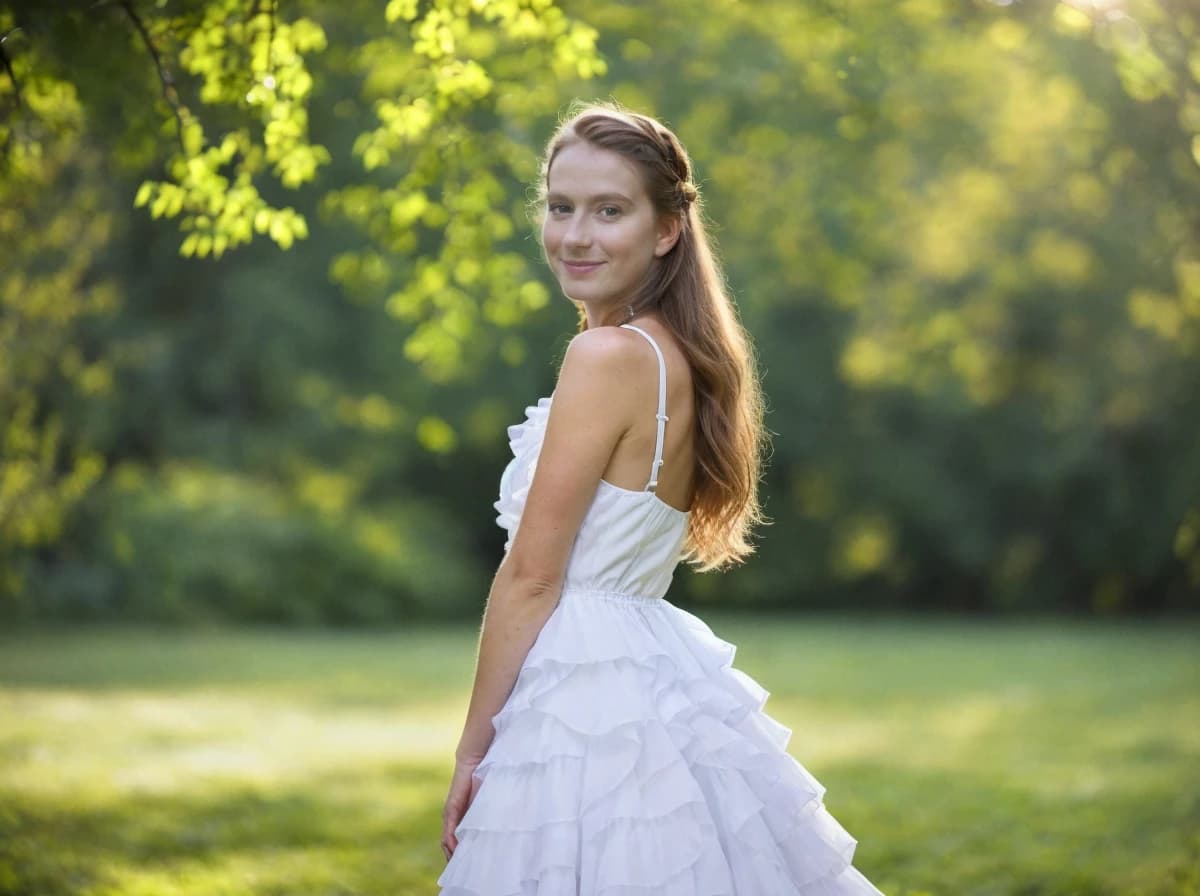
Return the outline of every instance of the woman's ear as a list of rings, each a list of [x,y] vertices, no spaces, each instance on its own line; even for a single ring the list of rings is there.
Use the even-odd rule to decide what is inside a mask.
[[[661,257],[668,253],[675,245],[681,232],[683,223],[682,216],[678,215],[660,216],[658,224],[658,236],[654,253],[656,257]]]

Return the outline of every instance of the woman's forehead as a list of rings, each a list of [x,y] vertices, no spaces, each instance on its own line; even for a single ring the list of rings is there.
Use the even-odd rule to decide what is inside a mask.
[[[635,164],[616,152],[582,142],[570,144],[559,151],[552,162],[547,175],[547,192],[592,194],[617,193],[632,197],[644,194],[640,175]]]

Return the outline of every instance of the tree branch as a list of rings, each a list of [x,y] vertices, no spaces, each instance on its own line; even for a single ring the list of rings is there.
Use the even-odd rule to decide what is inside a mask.
[[[19,26],[14,28],[0,36],[0,61],[12,84],[15,106],[18,114],[24,111],[24,106],[20,84],[16,76],[6,49],[5,44],[9,36],[22,30]],[[9,159],[9,153],[10,145],[14,135],[15,125],[7,129],[3,139],[0,143],[0,156],[6,165]]]
[[[23,106],[20,85],[17,79],[4,45],[11,35],[22,30],[19,26],[14,28],[0,36],[0,61],[13,86],[15,102],[18,111],[22,110]]]
[[[155,45],[144,23],[128,0],[119,0],[119,4],[138,32],[155,66],[162,85],[164,97],[170,105],[177,123],[177,134],[181,148],[186,156],[187,151],[183,137],[184,123],[183,116],[186,111],[180,101],[172,74],[164,65],[158,49]]]
[[[278,0],[269,0],[269,26],[267,56],[267,74],[274,82],[273,59],[273,48],[278,4]]]

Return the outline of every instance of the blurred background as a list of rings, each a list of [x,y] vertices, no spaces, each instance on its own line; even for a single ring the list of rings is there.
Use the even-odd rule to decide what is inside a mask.
[[[775,444],[763,490],[770,517],[754,562],[727,576],[679,577],[676,598],[723,605],[1131,613],[1200,608],[1200,16],[1168,3],[742,3],[602,2],[457,4],[287,4],[258,3],[54,4],[0,11],[11,75],[0,80],[4,119],[0,526],[0,608],[7,618],[227,620],[357,623],[475,615],[503,543],[490,506],[507,453],[505,428],[548,391],[576,316],[544,266],[525,206],[539,151],[571,98],[613,98],[670,122],[689,148],[744,322],[757,341]]]
[[[723,623],[835,799],[834,811],[862,841],[860,868],[890,893],[1200,893],[1200,753],[1196,610],[1200,608],[1200,12],[1178,0],[713,0],[389,0],[99,0],[0,4],[0,796],[0,893],[428,892],[436,869],[442,774],[466,702],[475,626],[504,542],[491,506],[508,453],[505,428],[549,391],[577,317],[544,266],[527,209],[539,152],[571,99],[614,99],[665,120],[688,146],[733,294],[758,348],[773,435],[757,554],[741,569],[701,576],[679,569],[670,600]]]

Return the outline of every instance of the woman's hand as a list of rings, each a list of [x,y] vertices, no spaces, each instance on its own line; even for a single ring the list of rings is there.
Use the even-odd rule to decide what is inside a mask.
[[[441,844],[447,863],[458,845],[457,837],[454,832],[476,795],[479,785],[473,774],[481,759],[457,759],[443,813],[444,820]]]

